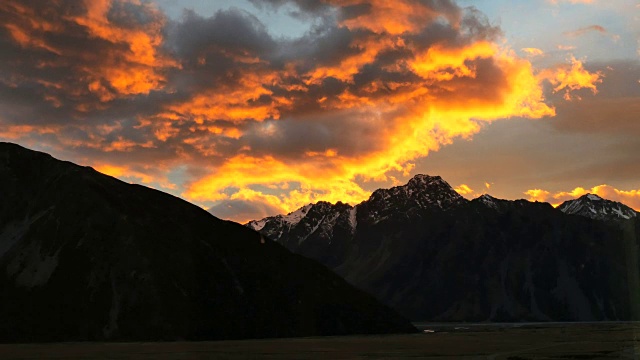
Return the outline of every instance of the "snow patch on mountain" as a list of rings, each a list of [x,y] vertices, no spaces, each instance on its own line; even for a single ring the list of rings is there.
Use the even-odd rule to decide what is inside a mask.
[[[260,231],[264,229],[267,224],[274,221],[280,223],[289,228],[291,228],[298,224],[304,218],[305,218],[309,211],[313,206],[313,204],[308,204],[286,215],[279,215],[271,217],[267,217],[260,220],[253,220],[244,225],[256,231]],[[274,232],[270,232],[269,236],[272,236]]]
[[[37,221],[51,210],[53,208],[49,208],[30,217],[26,218],[21,221],[16,221],[8,223],[0,231],[0,259],[16,244],[19,243],[22,238],[28,231],[31,225]]]
[[[352,229],[352,232],[354,232],[357,226],[357,207],[358,206],[354,207],[349,211],[349,223]]]
[[[299,223],[307,214],[309,211],[313,206],[313,204],[309,204],[302,207],[295,211],[288,214],[289,215],[282,216],[283,220],[291,225],[295,225]]]
[[[265,218],[261,220],[255,220],[251,221],[246,225],[256,231],[259,231],[263,229],[267,222],[268,218]]]

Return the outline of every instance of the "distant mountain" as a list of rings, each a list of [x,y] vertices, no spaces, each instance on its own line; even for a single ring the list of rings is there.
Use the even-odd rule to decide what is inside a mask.
[[[331,268],[338,266],[344,262],[348,243],[347,239],[351,239],[355,234],[356,228],[375,224],[391,217],[404,216],[409,220],[416,211],[433,209],[444,210],[468,202],[438,176],[418,175],[403,186],[376,190],[368,200],[354,207],[340,202],[333,204],[322,202],[307,205],[287,215],[279,215],[256,221],[250,221],[247,226],[280,243],[292,251],[317,260]]]
[[[403,186],[376,190],[370,199],[355,206],[324,203],[312,204],[285,217],[272,217],[247,224],[298,253],[320,261],[355,285],[371,293],[412,320],[439,321],[542,321],[619,320],[640,319],[640,293],[638,241],[640,237],[640,223],[635,217],[625,221],[599,221],[588,217],[568,215],[546,203],[501,200],[486,194],[468,202],[438,176],[418,175]]]
[[[305,206],[287,215],[278,215],[247,223],[247,226],[280,243],[292,251],[317,260],[331,268],[338,266],[344,262],[348,243],[355,235],[357,228],[361,229],[366,226],[370,226],[390,218],[402,217],[408,220],[421,211],[447,210],[468,202],[447,183],[438,176],[417,175],[405,185],[374,191],[368,200],[361,203],[354,207],[339,202],[334,205],[323,201]]]
[[[305,206],[294,212],[284,216],[280,215],[267,218],[257,222],[249,222],[247,226],[261,232],[265,237],[276,240],[288,249],[301,255],[313,258],[331,268],[342,263],[346,252],[344,239],[350,238],[355,228],[356,221],[354,208],[347,204],[339,203],[333,205],[327,202],[320,202]]]
[[[46,154],[29,150],[13,144],[0,143],[0,342],[115,340],[186,340],[407,332],[416,331],[411,324],[364,292],[356,289],[318,263],[294,254],[250,229],[235,223],[220,220],[198,207],[170,195],[138,185],[128,184],[88,168],[57,160]]]
[[[561,204],[559,208],[563,213],[583,216],[599,220],[615,220],[624,219],[626,220],[638,217],[637,212],[624,204],[604,199],[594,194],[586,194],[577,199],[567,201]]]

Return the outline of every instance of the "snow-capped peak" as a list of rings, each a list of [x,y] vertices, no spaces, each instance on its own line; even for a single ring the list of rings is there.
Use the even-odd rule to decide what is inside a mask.
[[[597,195],[593,194],[587,194],[576,199],[567,201],[560,205],[559,208],[563,213],[578,215],[600,220],[629,219],[637,217],[637,212],[622,203],[612,201],[604,199]]]
[[[478,197],[478,200],[490,207],[496,207],[496,201],[497,199],[492,196],[488,194],[482,194],[482,195]]]
[[[483,194],[471,201],[473,202],[482,204],[484,207],[493,209],[500,212],[505,212],[514,207],[517,207],[519,203],[518,201],[513,201],[501,199],[492,196],[488,194]]]
[[[373,192],[368,202],[376,202],[381,200],[394,199],[396,202],[402,199],[425,204],[437,202],[440,208],[444,208],[451,202],[457,202],[463,198],[458,193],[454,191],[450,185],[439,176],[431,176],[423,174],[419,174],[411,178],[406,185],[397,186],[387,189],[379,189]]]
[[[430,185],[436,183],[448,185],[440,176],[432,176],[424,174],[417,174],[412,178],[408,181],[407,186],[421,186]]]
[[[358,205],[358,219],[362,213],[362,218],[371,223],[376,223],[390,217],[415,211],[430,210],[448,210],[467,201],[460,195],[445,181],[441,177],[418,174],[409,180],[407,184],[386,189],[379,189],[373,192],[368,200]]]

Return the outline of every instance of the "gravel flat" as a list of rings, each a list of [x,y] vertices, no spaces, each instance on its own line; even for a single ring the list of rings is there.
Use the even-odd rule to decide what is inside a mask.
[[[203,342],[114,343],[0,344],[0,359],[324,359],[509,359],[513,360],[532,359],[640,359],[640,323],[599,323],[559,324],[505,324],[499,325],[477,324],[416,324],[426,332],[420,334],[403,335],[330,337]]]

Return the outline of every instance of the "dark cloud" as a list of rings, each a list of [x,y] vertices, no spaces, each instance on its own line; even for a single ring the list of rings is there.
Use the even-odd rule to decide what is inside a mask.
[[[370,13],[373,7],[370,3],[361,3],[358,4],[346,6],[341,9],[341,20],[346,20],[356,18]]]
[[[328,66],[338,64],[346,57],[360,54],[365,50],[353,45],[356,39],[365,37],[368,33],[360,31],[353,31],[343,27],[337,27],[335,24],[330,26],[316,27],[302,37],[289,42],[286,46],[287,51],[282,54],[284,58],[282,62],[294,60],[296,63],[297,69],[301,74],[311,70],[320,65]]]
[[[379,150],[382,146],[384,129],[391,124],[382,116],[372,113],[364,115],[361,111],[346,110],[339,112],[333,112],[329,114],[319,112],[312,115],[304,115],[256,124],[251,128],[241,140],[244,144],[252,146],[250,153],[255,155],[264,154],[283,157],[291,161],[304,161],[304,154],[310,152],[322,152],[328,149],[334,149],[344,156],[354,156]],[[341,131],[335,131],[338,126]]]
[[[570,37],[578,37],[586,34],[593,31],[605,34],[607,33],[607,31],[603,26],[597,25],[593,25],[581,28],[574,31],[565,32],[564,35]]]
[[[171,46],[180,58],[187,61],[195,61],[202,56],[257,56],[270,58],[269,53],[277,50],[278,45],[271,37],[262,23],[254,16],[244,11],[234,8],[227,10],[220,10],[211,17],[207,18],[202,17],[190,10],[186,10],[180,23],[173,24],[169,36]],[[218,60],[214,58],[209,60]]]
[[[64,1],[43,3],[36,1],[5,1],[0,8],[0,48],[0,90],[3,107],[2,121],[23,124],[61,124],[79,120],[91,123],[100,118],[103,111],[113,107],[105,104],[126,98],[128,102],[142,94],[142,103],[150,93],[164,87],[166,70],[172,66],[171,60],[153,44],[162,40],[160,34],[164,21],[163,15],[149,6],[131,4],[103,8],[103,1],[92,2],[89,9],[74,1]]]

